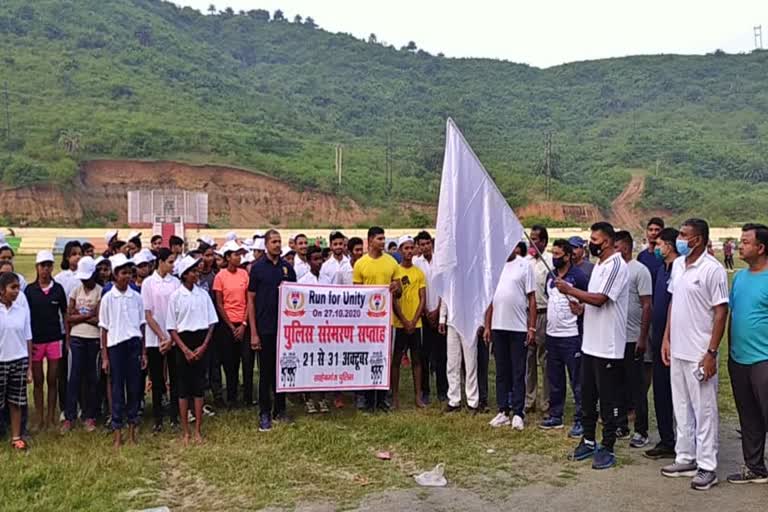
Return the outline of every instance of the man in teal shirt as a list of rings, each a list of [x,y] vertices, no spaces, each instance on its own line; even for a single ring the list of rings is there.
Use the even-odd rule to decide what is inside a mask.
[[[768,226],[757,224],[746,224],[742,230],[741,243],[739,247],[740,258],[750,265],[748,269],[737,272],[733,281],[730,299],[731,308],[729,372],[742,433],[742,447],[745,464],[741,472],[728,477],[728,481],[733,484],[750,483],[768,483],[768,473],[764,459],[765,441],[768,430]]]

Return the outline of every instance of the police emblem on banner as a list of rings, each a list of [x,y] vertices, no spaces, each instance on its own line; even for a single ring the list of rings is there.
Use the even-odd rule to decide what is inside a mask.
[[[386,296],[381,293],[375,293],[370,296],[368,304],[368,309],[367,316],[374,318],[378,318],[386,316],[387,312],[387,307]]]
[[[284,315],[291,317],[302,317],[305,313],[304,307],[305,303],[305,298],[303,293],[299,291],[292,291],[287,294]]]

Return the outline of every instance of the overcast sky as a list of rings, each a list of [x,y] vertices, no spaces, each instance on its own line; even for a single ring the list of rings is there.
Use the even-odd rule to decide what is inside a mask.
[[[666,53],[687,54],[704,54],[719,48],[731,53],[751,51],[754,47],[753,26],[762,24],[765,28],[763,47],[768,48],[768,0],[647,0],[643,2],[623,0],[554,0],[533,2],[529,0],[475,0],[468,2],[439,0],[174,0],[178,5],[189,5],[205,13],[211,2],[220,10],[231,6],[235,11],[262,8],[272,12],[280,7],[290,20],[297,14],[312,16],[322,28],[334,32],[346,32],[362,38],[374,32],[378,39],[399,47],[412,40],[421,48],[434,54],[441,52],[450,57],[489,57],[545,67],[568,62],[629,55]]]

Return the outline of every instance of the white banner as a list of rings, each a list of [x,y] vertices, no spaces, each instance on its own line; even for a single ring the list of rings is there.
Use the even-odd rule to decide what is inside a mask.
[[[390,359],[392,340],[391,315],[391,295],[387,286],[352,286],[306,285],[285,283],[280,286],[279,316],[277,346],[277,392],[300,392],[358,390],[388,390],[390,385]]]

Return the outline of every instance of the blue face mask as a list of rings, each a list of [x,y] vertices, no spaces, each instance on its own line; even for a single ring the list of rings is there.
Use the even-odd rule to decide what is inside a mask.
[[[685,240],[678,240],[680,239],[676,240],[676,248],[678,253],[683,256],[687,256],[690,252],[691,248],[689,246],[687,241]]]
[[[654,253],[655,257],[659,260],[663,260],[664,258],[660,248],[655,248]]]

